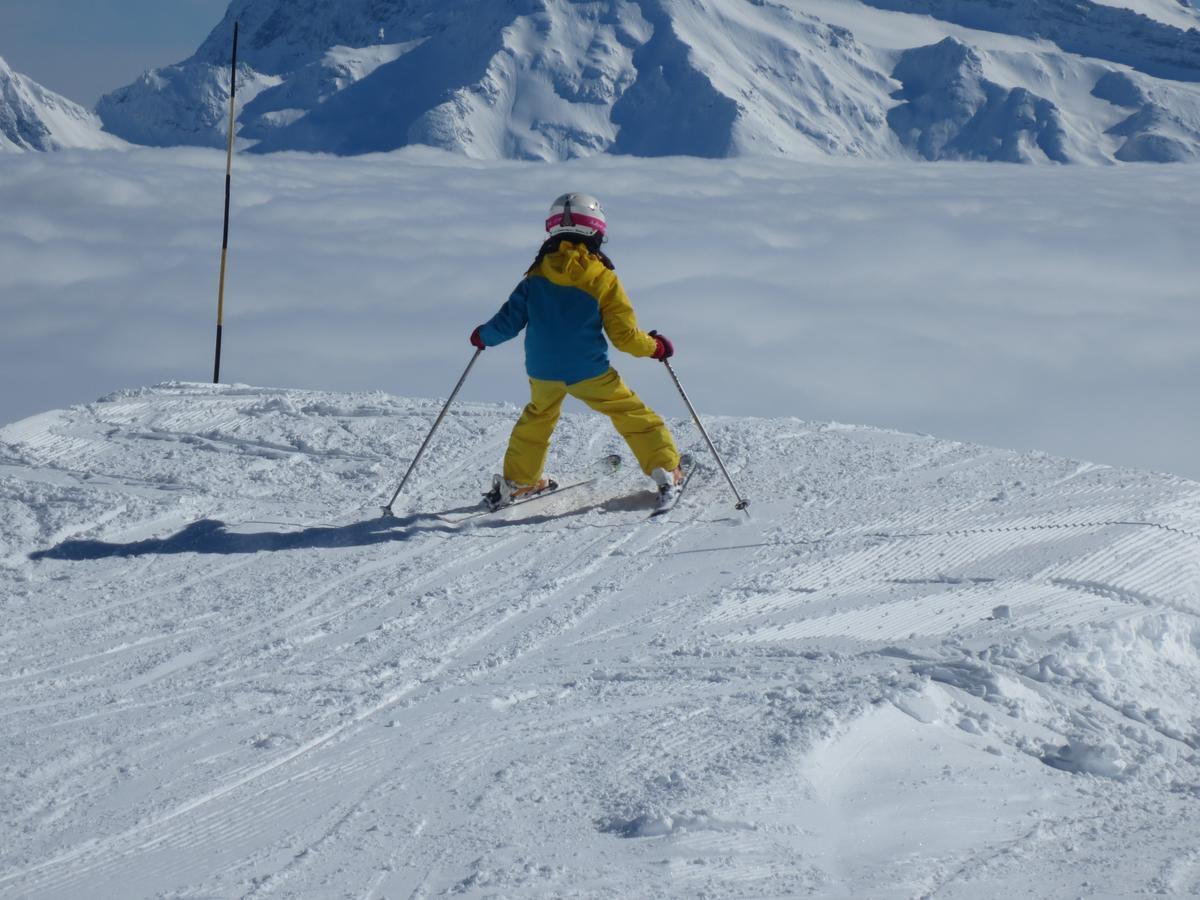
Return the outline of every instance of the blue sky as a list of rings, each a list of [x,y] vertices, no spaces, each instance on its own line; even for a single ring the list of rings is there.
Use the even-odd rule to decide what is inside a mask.
[[[191,55],[224,14],[230,0],[0,0],[0,54],[14,69],[90,108],[103,93],[130,82],[146,69],[178,61]]]

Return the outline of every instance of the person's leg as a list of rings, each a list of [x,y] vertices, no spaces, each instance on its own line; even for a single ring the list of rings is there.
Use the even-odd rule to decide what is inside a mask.
[[[551,437],[560,415],[562,403],[566,394],[566,387],[564,383],[530,379],[531,399],[513,429],[504,461],[504,478],[521,485],[533,485],[541,478],[548,452]]]
[[[573,396],[581,400],[594,410],[608,415],[616,429],[626,441],[644,471],[648,476],[658,467],[672,473],[680,464],[680,456],[671,434],[664,421],[625,385],[614,368],[603,375],[567,386],[566,390]]]

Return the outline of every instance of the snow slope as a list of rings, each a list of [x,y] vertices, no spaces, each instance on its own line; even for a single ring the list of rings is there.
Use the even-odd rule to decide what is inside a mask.
[[[646,479],[629,472],[595,488],[457,529],[438,515],[466,508],[499,459],[516,407],[457,406],[391,523],[375,517],[441,402],[385,396],[169,383],[38,416],[0,429],[0,750],[7,796],[0,826],[0,896],[696,897],[777,896],[965,897],[1190,895],[1200,889],[1193,816],[1200,783],[1200,483],[871,429],[780,419],[713,419],[713,433],[755,510],[744,523],[710,464],[670,521],[648,523]],[[618,444],[605,421],[575,413],[563,418],[551,464],[565,475]],[[695,429],[675,418],[681,444],[700,450]],[[648,378],[649,363],[627,373],[635,385]]]
[[[97,109],[110,130],[140,144],[218,146],[223,141],[230,41],[235,20],[243,27],[240,134],[255,151],[303,150],[353,155],[423,143],[481,159],[559,160],[598,154],[898,158],[1002,160],[1024,162],[1178,161],[1200,155],[1200,12],[1171,0],[1136,0],[1137,9],[1085,0],[1044,0],[1016,5],[998,0],[585,0],[507,0],[482,6],[439,0],[349,0],[316,6],[273,0],[236,0],[193,58],[154,72],[102,99]],[[1091,93],[1098,80],[1115,73],[1146,80],[1154,111],[1125,123],[1125,134],[1108,130],[1130,114]],[[894,106],[921,96],[922,115],[893,120]],[[935,49],[951,37],[964,48],[950,59]],[[1144,147],[1119,155],[1123,137]]]
[[[98,149],[123,147],[126,143],[113,135],[104,133],[102,124],[96,115],[13,70],[0,57],[0,152],[49,151],[77,148]]]
[[[1100,0],[1106,5],[1129,9],[1148,17],[1174,26],[1184,31],[1197,27],[1198,11],[1200,7],[1194,0]]]

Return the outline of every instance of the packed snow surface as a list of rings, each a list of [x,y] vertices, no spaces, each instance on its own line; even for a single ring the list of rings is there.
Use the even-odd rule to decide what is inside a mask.
[[[712,433],[754,512],[742,517],[678,402],[666,409],[680,442],[704,464],[670,519],[649,521],[649,481],[633,470],[531,506],[456,526],[496,466],[517,408],[464,403],[452,411],[391,521],[377,514],[442,403],[389,396],[170,383],[36,416],[0,430],[0,759],[6,791],[0,826],[0,897],[766,897],[1186,896],[1200,890],[1194,816],[1200,789],[1200,483],[880,430],[783,419],[711,418]],[[561,422],[550,464],[564,479],[620,444],[605,420],[574,410]],[[649,380],[653,362],[624,367],[635,386]]]
[[[1014,167],[818,161],[595,158],[560,164],[474,162],[448,153],[418,148],[350,160],[292,154],[235,159],[222,375],[227,381],[438,397],[448,391],[470,354],[467,335],[498,309],[535,255],[550,200],[567,190],[586,190],[601,197],[611,221],[609,251],[645,327],[660,329],[675,341],[686,387],[710,413],[852,421],[1200,478],[1195,388],[1200,381],[1200,261],[1194,246],[1200,206],[1200,167]],[[211,378],[225,164],[222,151],[140,149],[130,153],[76,153],[14,157],[0,171],[0,286],[6,317],[0,332],[0,384],[0,424],[133,384]],[[519,340],[486,353],[465,389],[466,400],[518,402],[527,395]],[[674,388],[660,371],[640,387],[654,404],[673,402]]]
[[[224,18],[191,58],[152,72],[101,99],[97,109],[110,130],[140,144],[217,146],[224,142],[233,23],[241,24],[239,134],[256,151],[303,150],[352,155],[422,144],[485,159],[559,160],[600,154],[956,159],[1041,163],[1192,160],[1200,156],[1200,12],[1175,0],[1043,0],[1019,3],[986,0],[505,0],[481,5],[445,0],[342,0],[335,4],[298,4],[287,0],[232,0]],[[1140,84],[1139,102],[1131,107],[1091,93],[1098,81],[1115,74]],[[891,116],[899,99],[919,108],[916,115]],[[962,49],[950,54],[935,51],[945,40]]]

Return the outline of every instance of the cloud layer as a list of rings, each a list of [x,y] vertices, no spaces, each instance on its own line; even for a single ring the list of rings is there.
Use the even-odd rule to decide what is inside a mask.
[[[1186,237],[1200,214],[1191,167],[1072,170],[1004,167],[603,158],[561,164],[475,163],[428,149],[351,160],[287,156],[237,159],[223,377],[249,383],[443,397],[469,358],[468,333],[504,300],[535,252],[548,200],[565,190],[588,190],[604,199],[611,223],[611,253],[645,326],[669,333],[679,349],[678,371],[701,408],[708,413],[834,419],[1200,476],[1193,390],[1200,377],[1200,312],[1194,302],[1200,267]],[[224,160],[216,151],[172,150],[13,159],[0,174],[0,290],[7,325],[0,334],[1,422],[95,397],[112,389],[168,380],[206,380],[211,374]],[[488,351],[465,397],[523,404],[526,394],[519,342]],[[640,392],[670,415],[682,413],[670,382],[653,363],[621,357],[613,361]]]

